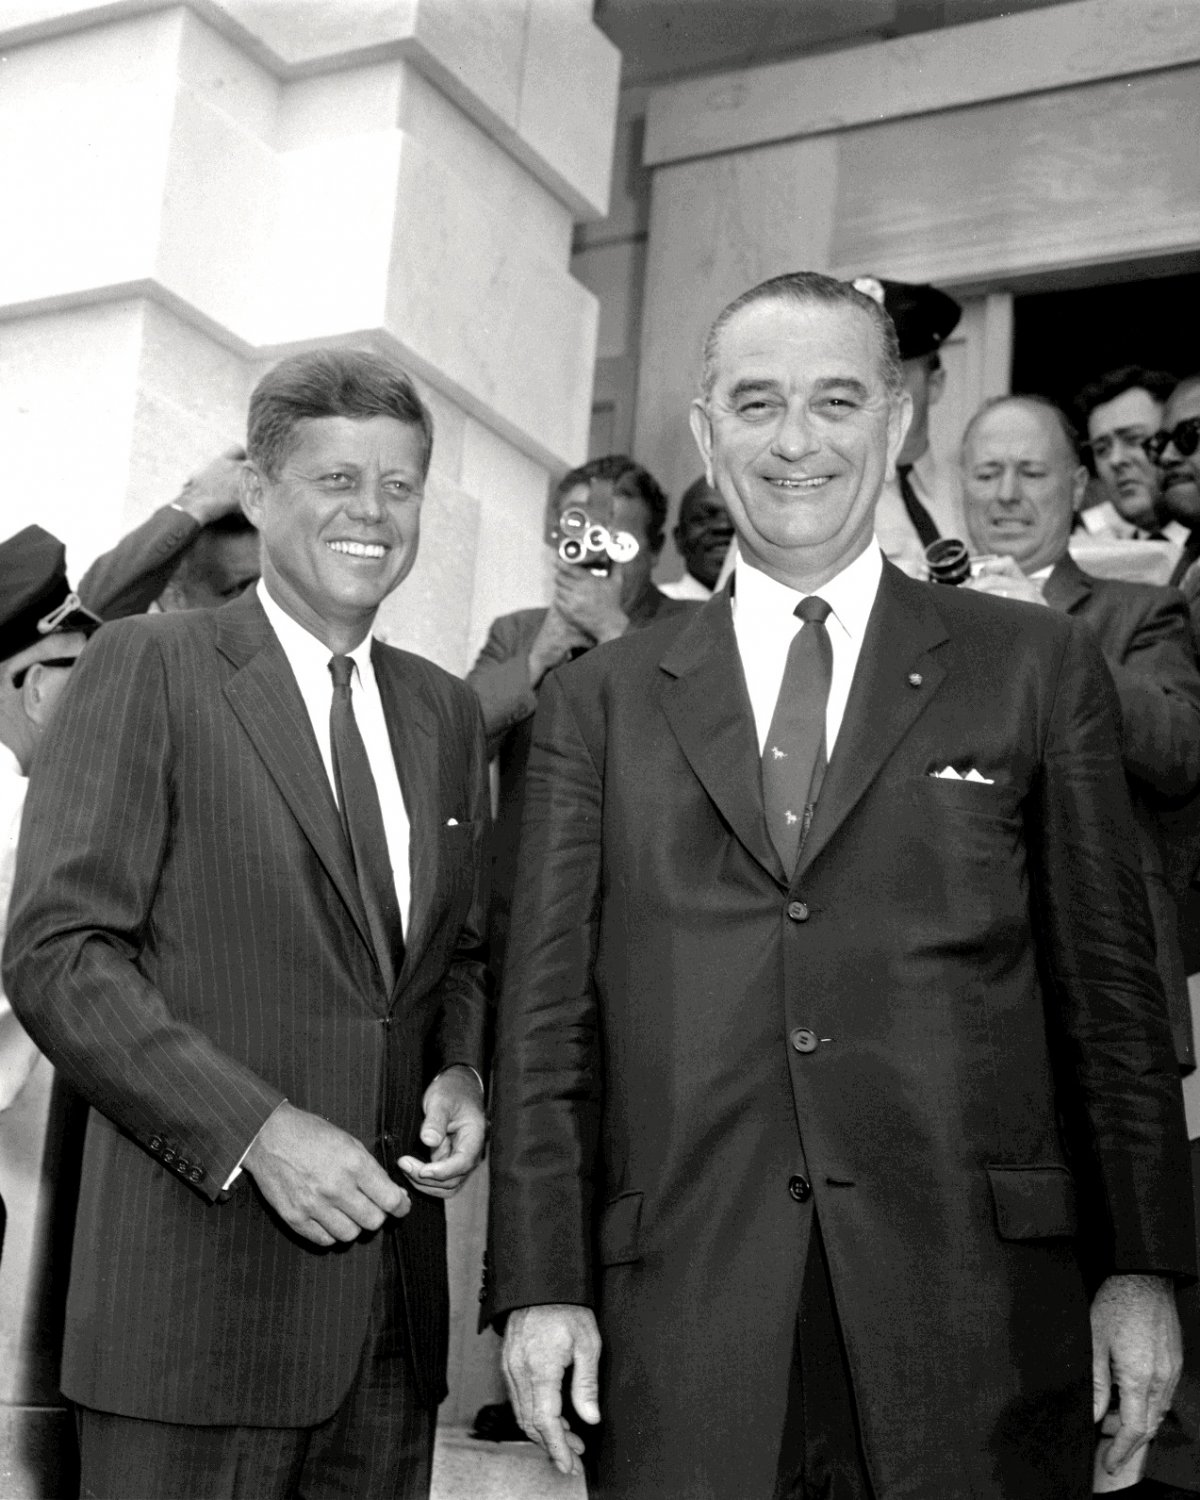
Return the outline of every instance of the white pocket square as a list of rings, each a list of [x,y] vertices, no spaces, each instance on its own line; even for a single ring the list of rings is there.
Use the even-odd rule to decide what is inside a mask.
[[[445,826],[450,827],[454,827],[458,826],[458,820],[453,817],[448,818]]]
[[[994,779],[985,777],[975,768],[970,769],[965,775],[961,774],[948,764],[943,770],[930,773],[933,778],[973,782],[979,784],[994,785]]]

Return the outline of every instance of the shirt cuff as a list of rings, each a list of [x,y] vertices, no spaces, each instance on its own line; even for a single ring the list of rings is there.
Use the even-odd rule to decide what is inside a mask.
[[[275,1108],[263,1123],[251,1141],[247,1146],[222,1187],[222,1192],[228,1192],[241,1174],[243,1169],[243,1163],[269,1121],[287,1099],[283,1099]]]
[[[478,1070],[471,1064],[464,1062],[450,1063],[435,1075],[435,1080],[447,1072],[453,1067],[462,1067],[468,1069],[476,1079],[479,1084],[482,1098],[486,1098],[486,1087],[482,1078]]]

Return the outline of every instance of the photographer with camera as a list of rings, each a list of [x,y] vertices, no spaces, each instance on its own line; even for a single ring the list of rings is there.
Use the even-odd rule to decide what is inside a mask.
[[[497,618],[467,679],[482,704],[489,756],[498,759],[499,799],[494,840],[491,940],[494,969],[500,971],[507,931],[526,764],[538,689],[547,672],[575,655],[693,605],[667,598],[650,580],[663,543],[669,501],[650,472],[624,455],[607,455],[566,473],[554,491],[549,543],[556,551],[553,595],[549,607],[520,610]]]

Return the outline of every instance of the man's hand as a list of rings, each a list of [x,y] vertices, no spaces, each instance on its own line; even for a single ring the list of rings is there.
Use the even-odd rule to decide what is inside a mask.
[[[595,643],[593,638],[566,619],[553,601],[530,648],[529,663],[530,688],[536,689],[547,671],[567,658],[571,650],[577,647],[588,647]]]
[[[431,1196],[448,1198],[458,1191],[481,1158],[486,1136],[486,1122],[479,1080],[470,1068],[455,1064],[437,1076],[426,1090],[423,1101],[425,1116],[419,1139],[433,1151],[429,1163],[407,1155],[400,1157],[398,1164],[415,1188]]]
[[[560,562],[556,565],[553,606],[567,622],[586,635],[589,640],[600,643],[619,637],[628,627],[629,619],[620,605],[625,570],[621,564],[614,564],[607,575],[596,576],[586,567]]]
[[[560,1472],[570,1475],[582,1473],[583,1440],[563,1421],[561,1391],[564,1372],[572,1366],[571,1399],[580,1418],[593,1426],[601,1420],[598,1399],[598,1369],[601,1341],[594,1315],[589,1308],[571,1304],[551,1304],[517,1309],[508,1318],[502,1355],[502,1368],[517,1420],[530,1439],[541,1445]]]
[[[408,1194],[386,1172],[359,1141],[330,1122],[284,1102],[268,1118],[244,1159],[243,1168],[250,1173],[270,1205],[293,1231],[320,1246],[352,1241],[363,1231],[376,1231],[389,1215],[401,1217],[412,1207]]]
[[[241,474],[246,456],[245,450],[239,446],[232,446],[224,451],[199,471],[186,480],[175,503],[202,526],[241,509]]]
[[[1144,1445],[1151,1440],[1169,1406],[1182,1366],[1182,1345],[1172,1283],[1168,1278],[1144,1275],[1114,1275],[1102,1284],[1092,1304],[1094,1421],[1101,1421],[1108,1409],[1112,1384],[1119,1390],[1119,1422],[1106,1448],[1101,1444],[1100,1463],[1107,1474],[1115,1474]]]
[[[964,586],[986,593],[1042,605],[1046,602],[1037,584],[1024,575],[1015,561],[1009,556],[996,556],[985,559]]]

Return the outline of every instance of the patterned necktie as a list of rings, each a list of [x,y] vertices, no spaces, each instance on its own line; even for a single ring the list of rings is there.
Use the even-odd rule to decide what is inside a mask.
[[[328,665],[333,681],[330,729],[334,778],[340,810],[378,960],[389,995],[404,958],[402,923],[377,789],[353,709],[351,690],[353,663],[349,656],[335,654]]]
[[[922,547],[926,548],[939,539],[939,531],[928,510],[918,497],[912,485],[910,477],[913,466],[909,464],[897,466],[896,473],[899,492],[907,514],[916,531]]]
[[[763,753],[762,778],[764,806],[769,832],[787,874],[792,875],[826,769],[826,712],[832,672],[832,648],[825,622],[832,609],[819,595],[803,598],[793,613],[803,623],[790,644],[779,693]]]

